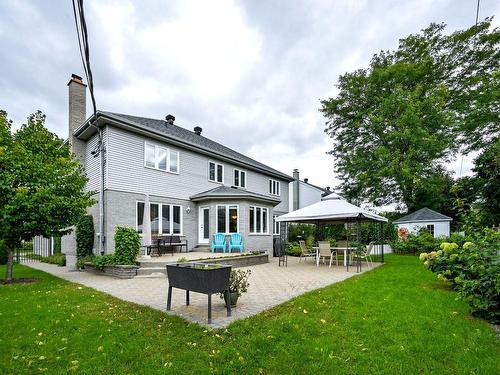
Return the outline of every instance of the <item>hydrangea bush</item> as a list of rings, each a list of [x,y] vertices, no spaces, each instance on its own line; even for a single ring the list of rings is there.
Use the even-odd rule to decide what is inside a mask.
[[[437,274],[437,278],[450,284],[453,289],[457,290],[459,297],[468,302],[474,315],[486,319],[495,324],[500,323],[500,233],[487,230],[482,236],[478,236],[474,241],[468,241],[460,245],[453,242],[442,242],[439,250],[420,254],[420,259],[426,268]]]

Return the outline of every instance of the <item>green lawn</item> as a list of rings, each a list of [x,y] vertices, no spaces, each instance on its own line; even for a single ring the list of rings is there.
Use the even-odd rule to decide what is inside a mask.
[[[375,374],[379,373],[496,374],[500,367],[500,343],[490,325],[469,315],[466,304],[455,299],[456,295],[438,282],[433,274],[422,267],[416,257],[388,256],[386,265],[368,273],[320,290],[309,293],[252,318],[234,323],[225,330],[213,331],[145,307],[138,306],[22,266],[16,266],[16,277],[39,277],[35,284],[0,286],[0,374],[46,373],[111,374],[200,373],[310,374],[321,373]]]

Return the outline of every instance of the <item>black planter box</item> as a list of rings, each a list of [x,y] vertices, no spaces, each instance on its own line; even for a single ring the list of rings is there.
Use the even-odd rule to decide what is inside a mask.
[[[171,310],[171,299],[173,287],[186,290],[186,305],[189,305],[189,291],[192,291],[208,295],[208,323],[212,323],[211,314],[211,295],[217,293],[223,293],[229,297],[229,280],[231,269],[231,265],[226,265],[203,263],[177,263],[166,265],[167,275],[169,285],[167,303],[167,310]],[[227,316],[231,316],[231,309],[229,304],[227,307]]]

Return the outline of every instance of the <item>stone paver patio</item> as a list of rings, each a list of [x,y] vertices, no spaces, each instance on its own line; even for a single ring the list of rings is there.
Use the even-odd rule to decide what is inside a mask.
[[[303,293],[341,281],[360,274],[355,272],[355,267],[350,268],[349,272],[342,266],[329,268],[322,264],[318,268],[312,260],[307,260],[299,262],[298,258],[288,257],[288,267],[278,267],[277,258],[270,258],[270,263],[238,269],[250,269],[252,273],[249,279],[250,284],[249,291],[239,298],[237,307],[233,309],[231,317],[227,317],[223,301],[215,294],[212,298],[212,314],[213,322],[209,327],[216,328],[222,328],[236,320],[246,318],[284,302]],[[31,267],[41,270],[70,281],[84,285],[109,294],[126,301],[148,306],[166,312],[167,281],[166,277],[148,278],[118,279],[85,272],[70,271],[69,268],[36,262],[25,264]],[[180,316],[189,321],[194,322],[207,326],[207,295],[192,292],[190,306],[185,306],[185,291],[177,289],[173,289],[172,310],[168,313]],[[366,264],[363,263],[363,273],[367,270]],[[381,264],[374,264],[375,268]]]

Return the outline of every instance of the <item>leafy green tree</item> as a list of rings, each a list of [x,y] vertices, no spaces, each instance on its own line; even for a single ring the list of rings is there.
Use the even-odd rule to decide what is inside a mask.
[[[348,197],[372,201],[376,204],[403,203],[410,212],[422,204],[421,192],[439,190],[443,180],[436,177],[444,170],[445,163],[452,159],[461,146],[466,146],[467,150],[477,149],[492,142],[499,130],[498,91],[500,56],[498,46],[500,35],[498,28],[492,29],[488,18],[476,26],[448,35],[443,34],[445,24],[432,24],[418,35],[411,35],[401,40],[397,51],[380,52],[373,57],[369,67],[340,76],[337,86],[339,91],[336,97],[321,101],[321,110],[327,120],[325,132],[333,139],[333,149],[331,153],[336,159],[335,170],[342,181],[341,187]]]
[[[38,235],[49,237],[54,235],[58,236],[64,233],[84,215],[87,207],[93,204],[90,192],[83,192],[87,180],[80,164],[63,141],[44,127],[45,116],[39,111],[29,117],[26,124],[13,134],[6,112],[0,110],[0,238],[5,244],[8,254],[6,281],[12,282],[13,258],[14,249],[20,247],[22,239],[28,241]]]
[[[81,218],[76,227],[76,246],[77,258],[80,259],[87,257],[93,253],[94,237],[95,233],[93,219],[92,215],[86,215]]]
[[[482,222],[483,226],[491,226],[500,224],[500,139],[488,146],[475,160],[473,170],[477,179],[478,192],[479,196],[478,204],[482,217]]]

